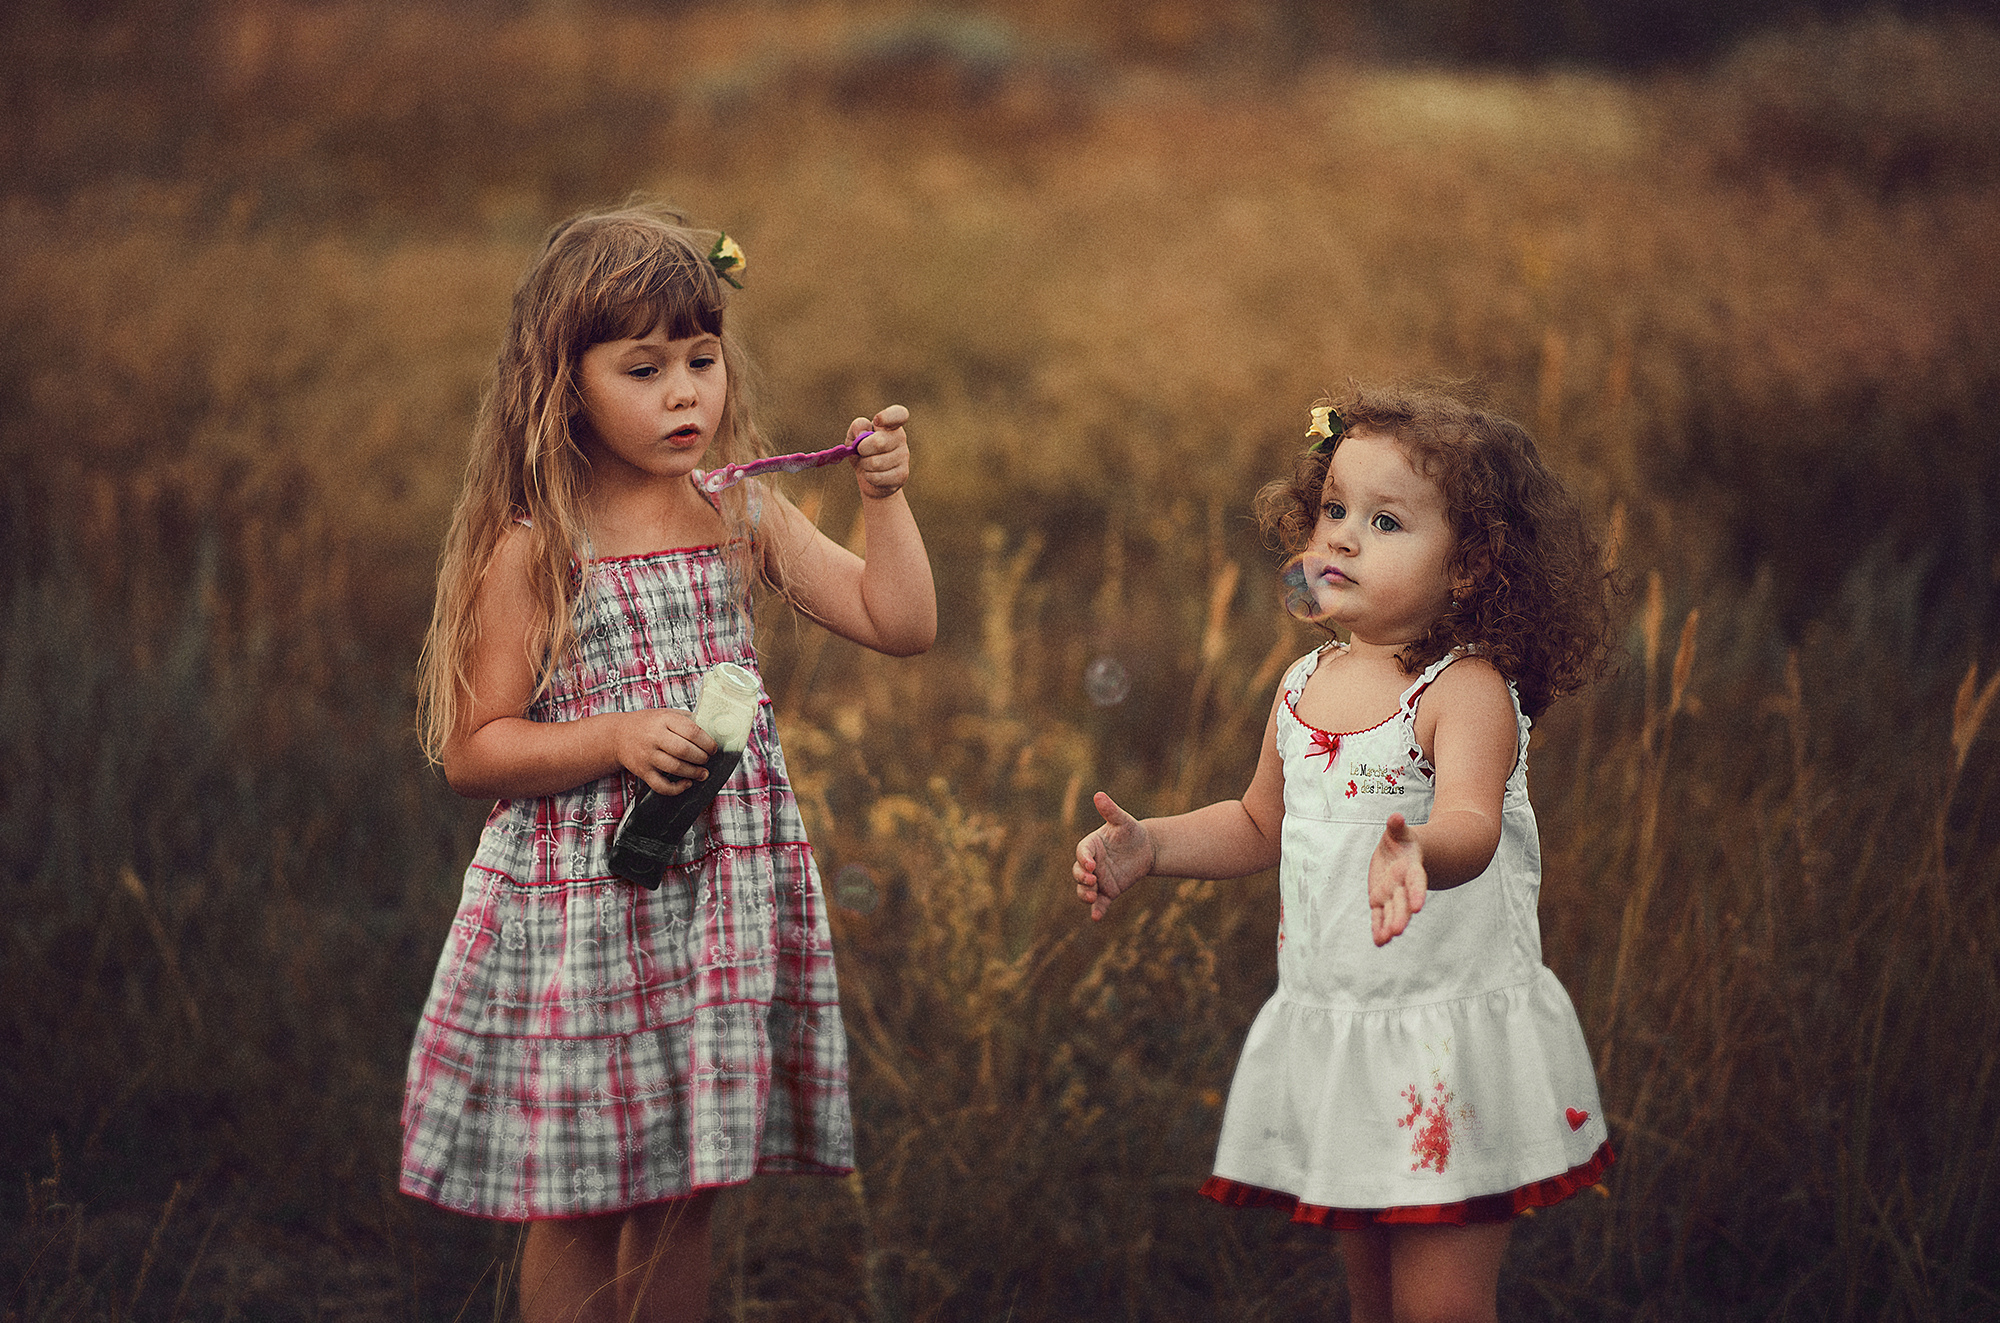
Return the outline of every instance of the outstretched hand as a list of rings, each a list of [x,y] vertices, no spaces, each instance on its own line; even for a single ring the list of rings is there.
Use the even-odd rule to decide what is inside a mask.
[[[905,485],[910,473],[910,451],[904,427],[910,417],[908,409],[900,405],[889,405],[871,419],[855,418],[848,429],[849,441],[860,436],[855,459],[856,475],[864,497],[880,499],[891,496]]]
[[[1117,805],[1106,792],[1096,792],[1092,801],[1105,823],[1078,843],[1073,871],[1079,901],[1089,905],[1092,920],[1101,920],[1107,912],[1112,900],[1151,872],[1155,859],[1155,846],[1146,827]]]
[[[1423,909],[1428,888],[1422,846],[1401,813],[1392,814],[1370,860],[1368,884],[1372,940],[1379,947],[1406,930],[1411,916]]]

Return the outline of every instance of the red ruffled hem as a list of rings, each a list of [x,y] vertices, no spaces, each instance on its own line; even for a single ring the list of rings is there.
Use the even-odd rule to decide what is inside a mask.
[[[1269,1207],[1289,1210],[1292,1222],[1323,1226],[1336,1230],[1357,1230],[1374,1225],[1466,1225],[1499,1223],[1536,1208],[1549,1207],[1596,1185],[1616,1159],[1607,1141],[1584,1163],[1562,1174],[1504,1192],[1449,1204],[1368,1209],[1329,1208],[1301,1202],[1296,1196],[1211,1175],[1199,1191],[1203,1196],[1234,1207]]]

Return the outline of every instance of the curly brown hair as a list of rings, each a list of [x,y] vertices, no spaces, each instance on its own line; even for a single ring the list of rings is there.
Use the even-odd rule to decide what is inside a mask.
[[[1464,387],[1428,384],[1350,385],[1345,392],[1317,402],[1331,407],[1348,428],[1391,437],[1401,445],[1416,470],[1438,483],[1458,536],[1447,573],[1471,580],[1452,608],[1398,655],[1405,671],[1414,674],[1457,648],[1469,646],[1515,684],[1525,713],[1537,718],[1554,699],[1577,691],[1603,672],[1612,582],[1600,549],[1569,490],[1543,463],[1529,434],[1514,421],[1485,410]],[[1267,484],[1256,497],[1257,520],[1267,539],[1290,555],[1306,550],[1316,524],[1335,443],[1300,453],[1290,477]]]

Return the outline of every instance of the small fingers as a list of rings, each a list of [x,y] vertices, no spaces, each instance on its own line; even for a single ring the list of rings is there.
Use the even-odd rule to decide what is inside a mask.
[[[679,709],[664,709],[667,729],[675,739],[661,739],[657,745],[658,750],[669,757],[696,762],[705,762],[707,757],[719,748],[717,741],[694,720],[692,713]],[[692,759],[686,750],[690,748],[695,752]]]
[[[1087,837],[1078,844],[1072,867],[1072,875],[1078,899],[1085,903],[1094,903],[1097,897],[1097,863],[1094,852],[1094,837]]]
[[[1412,915],[1422,909],[1425,891],[1423,874],[1420,869],[1392,883],[1379,903],[1371,905],[1371,925],[1373,940],[1377,946],[1383,945],[1406,930]]]
[[[712,736],[695,723],[691,713],[683,710],[663,708],[621,713],[615,731],[613,752],[620,766],[650,789],[661,794],[676,795],[709,775],[705,765],[719,746]]]
[[[641,778],[654,790],[671,795],[679,794],[690,785],[707,779],[708,771],[704,765],[708,754],[690,741],[674,752],[662,747],[655,749],[648,765],[640,769]]]
[[[907,476],[908,454],[908,438],[902,429],[909,417],[909,411],[901,405],[890,405],[871,418],[858,418],[849,424],[848,436],[856,445],[856,465],[863,476],[878,483],[898,482]]]
[[[1113,900],[1150,869],[1139,862],[1148,845],[1145,827],[1100,790],[1091,801],[1105,822],[1077,844],[1072,870],[1079,900],[1090,905],[1093,921],[1106,916]]]
[[[640,779],[652,790],[661,794],[671,796],[681,794],[692,782],[691,778],[673,776],[649,769]]]
[[[878,497],[887,497],[901,490],[909,478],[909,469],[906,460],[895,455],[887,458],[878,457],[858,457],[856,461],[856,473],[864,495]]]
[[[1407,912],[1399,912],[1398,897],[1393,897],[1384,906],[1372,913],[1373,940],[1375,945],[1382,946],[1402,932],[1407,926]]]
[[[858,418],[849,423],[848,440],[855,445],[857,456],[863,458],[874,457],[908,451],[908,438],[901,424],[884,424],[879,417],[874,420]]]
[[[679,779],[695,781],[706,779],[707,771],[705,765],[708,755],[696,747],[690,752],[668,753],[656,761],[656,767],[666,775]]]
[[[1101,920],[1108,911],[1113,893],[1106,884],[1107,880],[1099,878],[1097,870],[1098,861],[1091,849],[1096,839],[1095,834],[1079,844],[1077,861],[1073,865],[1072,872],[1076,885],[1077,899],[1090,907],[1092,921]]]
[[[1094,875],[1085,875],[1080,867],[1077,871],[1076,893],[1078,901],[1089,906],[1092,920],[1101,920],[1108,911],[1111,897],[1100,888]]]

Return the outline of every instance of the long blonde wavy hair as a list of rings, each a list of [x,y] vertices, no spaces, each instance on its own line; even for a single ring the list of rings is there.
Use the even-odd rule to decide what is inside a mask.
[[[420,737],[426,754],[435,762],[470,707],[470,664],[478,639],[477,592],[503,535],[517,523],[531,540],[530,583],[538,611],[525,642],[540,696],[577,643],[577,605],[590,545],[581,508],[589,467],[572,431],[582,407],[578,381],[580,356],[594,344],[645,335],[662,326],[673,339],[708,333],[720,339],[728,384],[720,424],[705,459],[711,468],[761,455],[762,442],[749,412],[750,362],[724,325],[728,289],[706,257],[718,235],[689,227],[678,213],[645,205],[616,210],[583,214],[556,225],[515,291],[507,331],[473,434],[466,476],[442,553],[433,616],[418,668]],[[741,484],[721,496],[731,562],[747,592],[753,566],[750,484]]]

